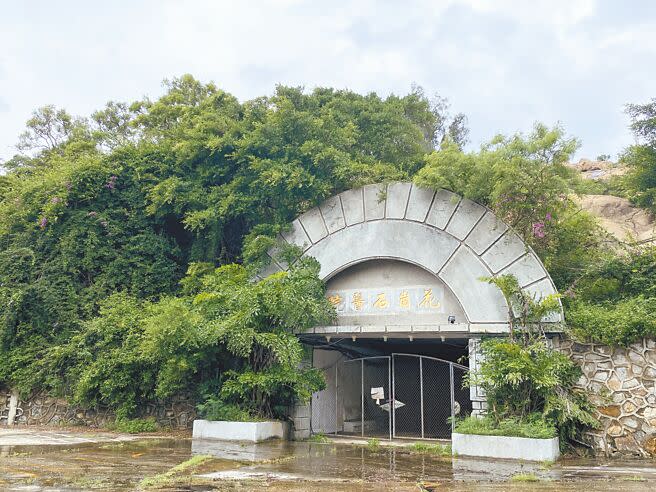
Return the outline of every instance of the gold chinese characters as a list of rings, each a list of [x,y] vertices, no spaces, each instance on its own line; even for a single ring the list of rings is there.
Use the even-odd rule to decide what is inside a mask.
[[[425,289],[423,297],[419,305],[420,308],[424,308],[439,309],[440,305],[439,301],[435,300],[433,296],[433,292],[432,289]]]
[[[358,311],[362,309],[365,303],[361,292],[355,292],[352,297],[352,304],[354,308],[354,309]]]
[[[385,288],[333,291],[329,291],[326,297],[339,313],[355,312],[365,314],[385,313],[389,314],[398,313],[424,312],[429,311],[434,312],[443,309],[441,301],[442,291],[441,287],[427,286],[409,286],[401,288]]]
[[[389,306],[389,302],[386,298],[386,294],[384,293],[379,293],[374,303],[373,304],[374,307],[380,309],[387,309]]]

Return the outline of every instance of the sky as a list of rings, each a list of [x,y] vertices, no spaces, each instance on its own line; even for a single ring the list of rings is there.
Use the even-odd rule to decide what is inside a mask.
[[[0,0],[0,160],[16,154],[15,144],[33,110],[51,103],[79,116],[86,116],[109,101],[132,101],[146,96],[157,98],[163,91],[161,80],[190,73],[204,82],[212,81],[241,100],[271,94],[277,84],[306,87],[329,86],[365,93],[404,94],[415,84],[450,100],[452,111],[467,114],[472,151],[498,133],[529,132],[535,121],[560,125],[583,143],[575,157],[615,156],[633,142],[623,105],[644,102],[656,97],[656,2],[649,0],[398,0],[256,0],[158,0],[68,1]]]

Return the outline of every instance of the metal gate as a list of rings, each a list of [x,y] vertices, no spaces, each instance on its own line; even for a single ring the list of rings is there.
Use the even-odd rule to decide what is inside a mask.
[[[454,418],[471,410],[471,403],[468,389],[463,388],[463,378],[469,368],[459,364],[433,357],[413,354],[402,354],[394,353],[392,357],[392,397],[394,401],[392,437],[399,438],[446,439],[450,438],[454,425]]]
[[[321,403],[321,411],[313,414],[313,420],[321,418],[322,424],[313,421],[313,431],[363,437],[391,438],[438,439],[450,438],[456,416],[472,411],[468,388],[463,388],[463,378],[469,368],[456,363],[424,355],[394,353],[389,356],[381,356],[353,359],[339,362],[326,373],[328,386],[323,398],[317,396],[313,401],[313,405]]]
[[[382,356],[356,359],[339,362],[336,367],[336,393],[335,404],[337,433],[360,436],[389,438],[392,433],[392,418],[389,407],[385,407],[385,399],[391,395],[392,373],[390,356]],[[376,400],[371,396],[380,396]],[[371,392],[375,390],[376,394]]]

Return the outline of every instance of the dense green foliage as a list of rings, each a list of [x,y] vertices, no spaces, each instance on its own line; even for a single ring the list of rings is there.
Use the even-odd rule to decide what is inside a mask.
[[[102,305],[99,316],[85,323],[80,331],[63,344],[51,347],[41,363],[64,393],[70,393],[76,402],[84,406],[106,405],[116,409],[119,420],[135,413],[139,406],[155,399],[162,399],[194,389],[205,394],[207,401],[200,410],[213,415],[222,409],[224,418],[235,417],[226,411],[239,408],[242,415],[257,417],[282,417],[286,408],[296,399],[305,400],[324,383],[316,369],[299,369],[303,348],[292,332],[331,321],[333,312],[324,295],[324,286],[317,276],[318,264],[313,259],[302,259],[289,270],[252,283],[245,268],[236,264],[215,268],[206,264],[193,264],[183,282],[183,291],[176,297],[167,297],[155,302],[140,302],[123,294],[112,295]]]
[[[503,421],[509,419],[530,423],[539,420],[549,423],[557,428],[563,438],[575,437],[577,429],[583,426],[596,426],[596,421],[593,414],[593,406],[582,392],[573,387],[581,374],[580,368],[565,355],[548,347],[543,339],[534,339],[520,342],[496,338],[485,340],[480,344],[484,359],[477,373],[472,375],[470,379],[485,390],[490,418],[498,425]]]
[[[364,183],[411,178],[436,143],[448,139],[462,143],[467,135],[462,114],[450,119],[444,99],[429,100],[419,88],[400,98],[322,89],[308,93],[299,88],[278,87],[273,96],[242,102],[211,85],[186,76],[166,83],[166,92],[160,99],[110,104],[87,119],[71,117],[63,110],[48,106],[35,112],[18,144],[22,152],[4,165],[9,171],[0,181],[0,381],[26,392],[40,388],[70,397],[82,405],[110,405],[124,418],[146,401],[185,390],[216,403],[213,411],[235,405],[254,415],[279,415],[281,405],[293,397],[304,398],[322,382],[316,373],[295,370],[302,350],[290,332],[330,316],[314,267],[303,263],[292,273],[253,284],[246,282],[278,231],[300,213],[336,193]]]
[[[559,288],[564,289],[593,261],[591,253],[600,248],[603,235],[593,219],[578,208],[571,199],[578,182],[573,172],[566,164],[578,146],[578,141],[566,136],[560,127],[550,128],[536,123],[533,132],[526,136],[519,134],[509,137],[497,136],[477,152],[465,153],[447,142],[440,151],[430,155],[424,168],[419,171],[415,179],[416,183],[435,188],[444,187],[471,199],[489,206],[521,235],[538,253]]]
[[[237,421],[241,422],[258,421],[263,419],[255,416],[248,411],[234,404],[226,403],[219,395],[207,394],[203,402],[198,405],[199,416],[206,420],[217,421]]]
[[[572,332],[577,338],[605,343],[611,345],[626,345],[646,337],[656,337],[656,247],[648,243],[643,245],[631,245],[607,255],[592,255],[595,259],[575,280],[568,289],[565,301],[567,320]],[[620,159],[630,168],[627,175],[614,178],[604,185],[601,192],[626,197],[638,205],[656,212],[656,99],[646,104],[631,104],[626,107],[632,122],[631,127],[638,142],[626,149]]]
[[[622,255],[610,258],[601,262],[580,278],[572,290],[574,296],[566,301],[568,323],[574,334],[584,340],[594,340],[613,345],[626,345],[645,337],[656,337],[656,247],[630,250]]]
[[[427,157],[426,166],[417,173],[414,181],[432,187],[445,187],[489,206],[517,230],[542,259],[563,297],[567,319],[576,338],[599,341],[613,345],[627,344],[645,337],[656,336],[654,308],[656,285],[656,257],[653,249],[634,250],[622,246],[607,235],[591,216],[580,210],[573,198],[579,193],[613,193],[630,197],[640,205],[651,207],[650,197],[656,189],[653,178],[656,168],[654,108],[656,103],[628,106],[636,136],[643,139],[644,144],[630,147],[624,157],[633,171],[625,178],[616,178],[607,183],[596,183],[581,180],[566,164],[577,146],[576,140],[566,137],[561,129],[536,125],[532,133],[526,136],[498,137],[477,152],[466,153],[446,143],[441,150]],[[511,322],[522,322],[509,313]]]

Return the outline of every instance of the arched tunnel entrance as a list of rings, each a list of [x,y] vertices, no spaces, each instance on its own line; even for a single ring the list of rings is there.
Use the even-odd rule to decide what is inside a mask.
[[[516,277],[520,286],[537,299],[556,293],[554,284],[537,256],[508,225],[485,207],[446,190],[431,190],[408,183],[390,183],[347,190],[298,217],[278,238],[282,245],[291,243],[320,262],[320,277],[327,282],[326,296],[336,309],[337,319],[330,326],[315,326],[297,335],[311,348],[313,366],[325,372],[327,387],[313,396],[311,405],[300,405],[292,411],[295,437],[303,438],[314,432],[359,436],[425,439],[450,437],[453,416],[485,412],[485,396],[476,388],[462,385],[469,368],[475,369],[479,359],[478,342],[482,336],[499,336],[508,332],[508,307],[500,289],[481,279],[508,274]],[[272,261],[260,276],[286,269],[286,264],[275,259],[279,247],[269,250]],[[552,324],[556,333],[563,317],[561,311],[543,321]]]

